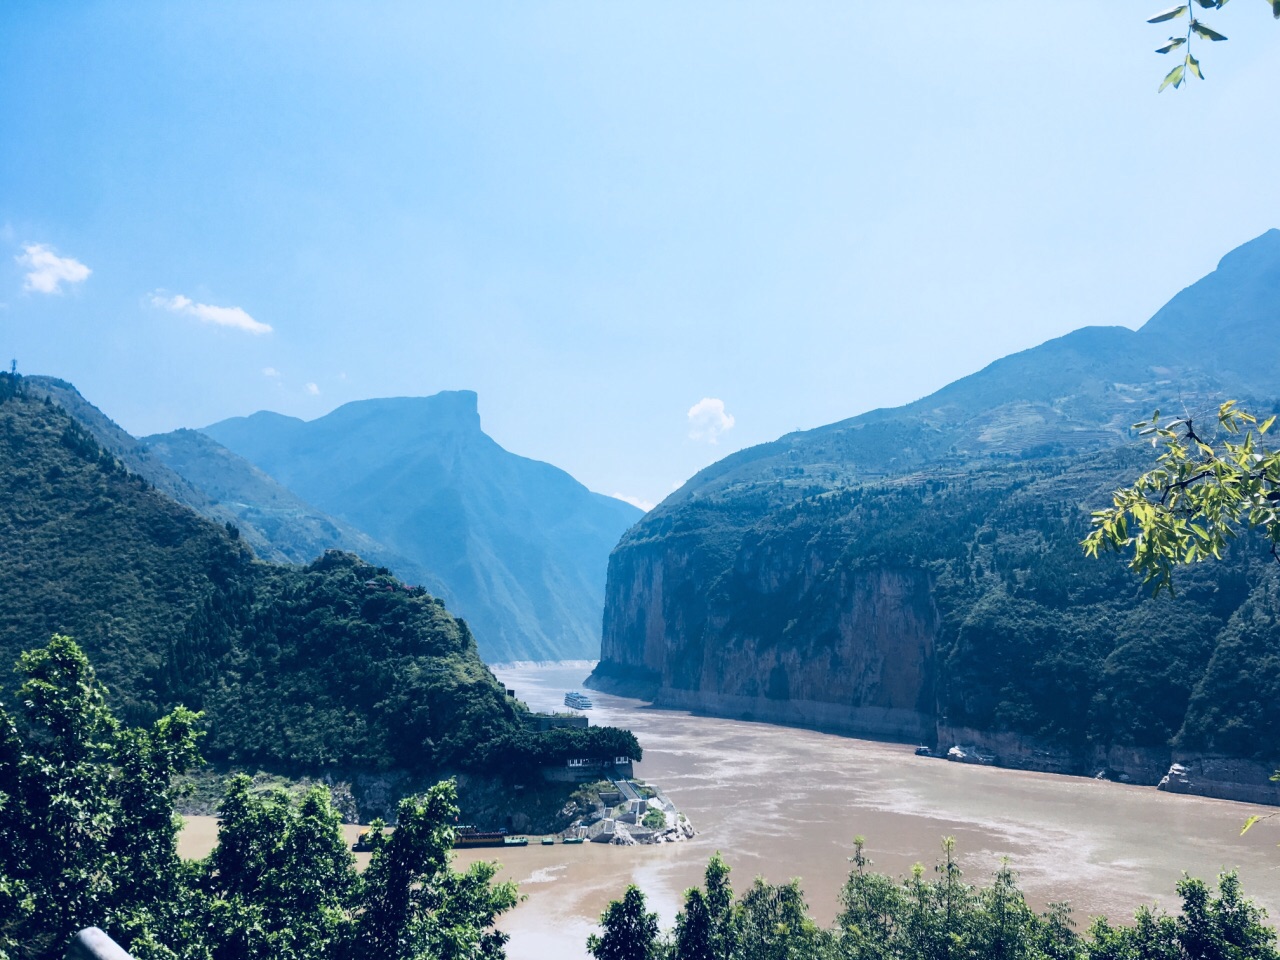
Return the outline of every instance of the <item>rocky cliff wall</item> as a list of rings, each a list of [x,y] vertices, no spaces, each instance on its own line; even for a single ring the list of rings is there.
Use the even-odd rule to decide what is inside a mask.
[[[699,546],[678,540],[619,547],[611,564],[601,663],[589,686],[651,698],[658,704],[734,717],[811,726],[840,732],[912,740],[932,739],[934,692],[934,643],[938,625],[926,573],[880,566],[854,571],[833,568],[827,551],[778,543],[745,544],[731,562],[731,572],[712,583],[699,581],[698,572],[710,568],[695,554]]]
[[[1173,757],[1169,749],[1122,746],[1103,747],[1089,746],[1075,750],[1037,738],[1005,731],[987,731],[941,723],[937,725],[936,736],[937,752],[944,757],[952,747],[959,747],[969,761],[986,762],[1002,767],[1100,778],[1143,785],[1157,785],[1169,770]]]
[[[732,554],[706,536],[662,537],[620,545],[610,564],[601,661],[588,686],[650,700],[659,706],[733,718],[809,727],[839,733],[930,744],[942,756],[956,745],[965,760],[1012,768],[1101,778],[1201,796],[1280,805],[1280,785],[1270,782],[1271,768],[1264,763],[1151,747],[1089,744],[1075,748],[1024,734],[948,723],[939,713],[936,685],[940,623],[930,576],[924,571],[886,563],[852,565],[833,562],[838,546],[813,539],[743,537]]]

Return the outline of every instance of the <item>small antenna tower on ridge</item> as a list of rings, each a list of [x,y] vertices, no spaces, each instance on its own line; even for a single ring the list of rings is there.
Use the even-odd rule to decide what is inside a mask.
[[[16,375],[17,362],[15,358],[11,360],[11,371],[10,371],[12,375]]]

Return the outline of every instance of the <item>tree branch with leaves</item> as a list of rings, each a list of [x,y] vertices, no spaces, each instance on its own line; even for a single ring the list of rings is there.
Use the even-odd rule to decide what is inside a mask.
[[[1191,415],[1162,423],[1159,412],[1133,428],[1163,450],[1154,469],[1140,476],[1133,485],[1114,492],[1111,508],[1093,512],[1093,529],[1082,543],[1087,554],[1093,557],[1104,551],[1133,552],[1129,566],[1158,592],[1173,589],[1172,572],[1179,565],[1220,558],[1228,543],[1245,530],[1258,530],[1270,540],[1272,555],[1280,561],[1280,449],[1266,449],[1261,441],[1277,420],[1274,415],[1261,422],[1233,400],[1222,404],[1216,415],[1216,434],[1209,436]]]
[[[1159,87],[1160,92],[1170,86],[1178,89],[1192,74],[1203,80],[1204,76],[1199,60],[1192,54],[1192,46],[1195,39],[1217,42],[1228,40],[1226,36],[1206,24],[1195,15],[1192,2],[1174,6],[1162,11],[1146,21],[1152,24],[1170,22],[1186,17],[1188,22],[1185,34],[1172,36],[1155,52],[1166,55],[1178,51],[1183,52],[1183,60],[1170,69]],[[1228,0],[1193,0],[1201,9],[1218,10],[1225,6]],[[1280,19],[1280,0],[1265,0],[1272,9],[1274,18]]]

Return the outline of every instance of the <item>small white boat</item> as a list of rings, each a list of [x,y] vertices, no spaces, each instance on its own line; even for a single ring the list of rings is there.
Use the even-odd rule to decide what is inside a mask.
[[[565,694],[564,704],[572,709],[581,710],[591,709],[593,704],[589,697],[577,691],[572,691]]]

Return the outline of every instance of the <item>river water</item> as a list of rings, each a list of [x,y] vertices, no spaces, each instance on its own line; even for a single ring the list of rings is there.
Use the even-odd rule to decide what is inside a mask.
[[[1076,778],[964,765],[915,756],[911,746],[860,740],[805,730],[653,709],[638,701],[593,692],[592,723],[626,726],[636,734],[645,752],[635,774],[658,785],[691,820],[698,834],[691,842],[653,847],[535,847],[507,853],[507,875],[518,880],[528,898],[499,925],[513,936],[507,954],[514,960],[587,957],[583,945],[609,899],[620,896],[628,882],[639,884],[669,927],[686,888],[698,882],[710,854],[721,850],[739,891],[758,874],[775,883],[800,876],[813,914],[825,924],[835,917],[854,836],[863,835],[877,870],[899,876],[915,863],[934,864],[943,836],[954,836],[967,879],[985,880],[1007,855],[1035,906],[1067,899],[1083,929],[1092,915],[1130,916],[1140,903],[1178,904],[1174,886],[1184,871],[1211,879],[1223,868],[1239,868],[1246,892],[1280,917],[1280,823],[1267,820],[1240,838],[1240,826],[1251,813],[1271,813],[1273,808],[1165,794],[1153,789]],[[590,664],[495,667],[498,677],[535,710],[561,709],[565,690],[580,688]]]
[[[812,913],[825,924],[834,918],[854,835],[863,834],[876,869],[898,877],[916,862],[933,865],[943,836],[954,836],[967,879],[983,882],[1007,856],[1034,906],[1067,899],[1081,928],[1096,914],[1123,920],[1144,902],[1176,908],[1175,883],[1184,872],[1211,879],[1223,868],[1239,868],[1246,893],[1280,917],[1280,820],[1262,822],[1243,838],[1239,830],[1248,815],[1273,811],[1245,804],[1163,794],[1152,788],[959,764],[914,756],[912,746],[867,741],[804,730],[654,709],[642,702],[593,692],[592,723],[625,726],[635,732],[645,752],[635,775],[658,785],[689,818],[699,835],[686,843],[622,848],[594,844],[462,852],[458,863],[497,855],[506,862],[501,877],[518,881],[525,900],[498,924],[512,936],[507,951],[510,960],[574,960],[587,957],[584,945],[605,906],[631,883],[638,883],[669,928],[687,887],[699,882],[708,857],[721,850],[739,891],[758,874],[775,883],[800,876]],[[565,690],[580,689],[590,664],[495,666],[497,676],[535,710],[561,710]],[[212,826],[197,820],[184,835],[188,854],[197,852],[196,837]]]

